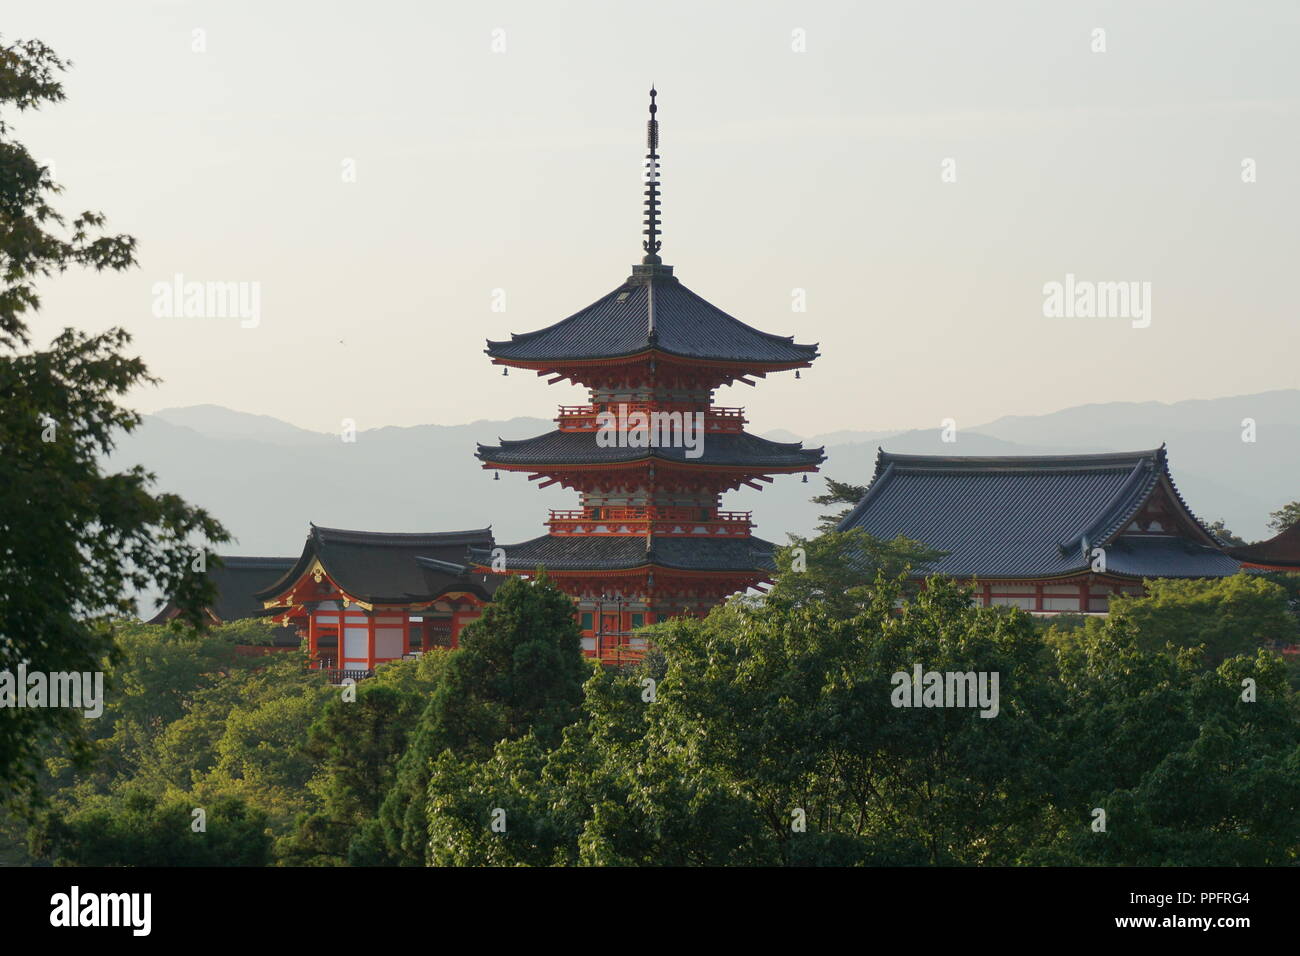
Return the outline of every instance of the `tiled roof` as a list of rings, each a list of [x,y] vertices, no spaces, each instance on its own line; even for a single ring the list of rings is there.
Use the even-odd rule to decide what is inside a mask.
[[[1249,545],[1228,549],[1228,553],[1234,557],[1250,563],[1300,568],[1300,521],[1267,540]]]
[[[1163,447],[1151,451],[1090,455],[1002,457],[959,457],[879,454],[874,478],[865,496],[840,525],[840,529],[858,528],[886,540],[901,535],[947,553],[927,571],[944,574],[1001,578],[1054,576],[1082,571],[1092,565],[1091,548],[1106,546],[1107,571],[1132,576],[1211,576],[1235,573],[1239,564],[1203,542],[1153,538],[1137,544],[1135,536],[1118,537],[1163,480],[1193,526],[1203,531],[1207,542],[1215,540],[1184,504],[1171,480]]]
[[[208,568],[208,577],[216,587],[217,595],[210,609],[223,623],[260,615],[264,609],[262,603],[252,597],[256,592],[278,580],[295,562],[294,558],[268,557],[222,556]]]
[[[302,554],[287,572],[254,596],[260,600],[273,599],[306,573],[315,558],[343,591],[366,602],[407,603],[432,600],[444,593],[455,590],[473,591],[486,599],[495,585],[485,585],[480,576],[469,577],[466,561],[470,547],[491,548],[493,539],[490,529],[436,533],[383,533],[324,528],[313,525]]]
[[[761,332],[723,312],[681,284],[670,272],[672,267],[658,266],[653,275],[635,275],[596,302],[560,322],[537,331],[513,335],[509,341],[488,341],[487,353],[497,359],[525,361],[614,358],[638,354],[651,349],[686,358],[771,364],[807,363],[818,357],[817,345],[797,344],[791,338]]]
[[[649,548],[645,537],[581,535],[547,535],[517,544],[503,546],[507,570],[531,571],[540,566],[552,570],[622,570],[650,566],[682,570],[721,571],[771,571],[775,569],[772,543],[758,538],[717,540],[702,538],[654,538]],[[473,549],[470,554],[473,561],[483,567],[492,566],[492,549]]]
[[[1106,548],[1106,560],[1108,572],[1135,577],[1210,577],[1229,576],[1240,571],[1240,562],[1221,551],[1174,537],[1147,537],[1130,535],[1120,537]]]
[[[263,615],[263,605],[254,595],[283,576],[285,572],[295,564],[295,559],[289,557],[218,556],[207,566],[207,576],[216,589],[215,598],[208,608],[219,621],[228,622]],[[176,609],[174,602],[168,600],[148,622],[162,623],[170,619]]]
[[[477,457],[486,463],[528,465],[596,464],[635,461],[653,456],[659,459],[705,465],[731,465],[763,468],[808,467],[818,465],[825,457],[822,448],[804,449],[801,443],[785,443],[770,441],[748,433],[707,433],[701,436],[700,457],[688,458],[684,447],[639,448],[599,447],[595,432],[575,432],[556,430],[534,438],[515,441],[502,441],[500,446],[479,445]]]

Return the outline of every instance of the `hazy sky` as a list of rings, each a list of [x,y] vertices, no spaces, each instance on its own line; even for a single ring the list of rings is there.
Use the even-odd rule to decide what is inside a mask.
[[[482,352],[485,341],[555,323],[617,286],[638,260],[646,88],[658,84],[662,133],[665,259],[695,292],[755,327],[822,344],[813,370],[719,392],[720,402],[746,405],[755,431],[958,425],[1097,401],[1202,398],[1298,386],[1296,283],[1300,210],[1300,6],[1295,3],[1155,3],[525,2],[10,2],[5,4],[5,39],[40,37],[74,62],[64,104],[17,119],[15,131],[66,185],[65,209],[97,208],[140,241],[140,268],[122,276],[70,275],[45,283],[41,328],[125,326],[163,386],[131,396],[141,410],[211,402],[333,432],[349,417],[361,428],[546,414],[580,394],[518,372],[504,379]],[[188,280],[258,282],[261,323],[244,329],[237,318],[156,318],[152,286],[179,273]],[[1150,282],[1150,327],[1121,318],[1044,318],[1044,285],[1072,273],[1080,280]],[[505,289],[506,312],[491,312],[493,289]],[[806,290],[807,311],[792,311],[794,288]],[[1257,182],[1242,182],[1242,160],[1254,160]]]

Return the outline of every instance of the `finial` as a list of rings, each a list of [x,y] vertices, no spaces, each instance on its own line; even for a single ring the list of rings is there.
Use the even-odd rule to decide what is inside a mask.
[[[652,83],[650,94],[649,119],[647,124],[646,189],[646,209],[644,234],[648,237],[643,242],[643,248],[646,254],[643,259],[643,265],[659,265],[662,261],[658,255],[661,245],[659,234],[659,203],[658,134],[657,107],[655,100],[657,93]]]

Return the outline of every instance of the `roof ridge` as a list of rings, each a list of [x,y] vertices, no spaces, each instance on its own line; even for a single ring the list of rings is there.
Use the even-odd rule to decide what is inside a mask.
[[[1168,463],[1166,447],[1163,443],[1159,450],[1159,459],[1161,466],[1161,472],[1175,498],[1186,514],[1196,526],[1200,530],[1221,550],[1225,548],[1226,544],[1223,540],[1206,526],[1186,502],[1173,479]]]
[[[214,555],[227,567],[233,566],[229,562],[239,562],[247,564],[255,562],[287,562],[291,563],[296,561],[297,557],[271,556],[226,555],[225,555]]]
[[[469,566],[463,562],[449,561],[428,556],[418,555],[414,559],[418,565],[431,565],[435,569],[458,575],[462,575],[468,572]]]
[[[956,469],[985,467],[1034,469],[1091,465],[1115,465],[1131,463],[1135,466],[1143,462],[1164,465],[1165,460],[1162,448],[1131,452],[1116,452],[1046,455],[1011,455],[965,456],[891,453],[878,446],[877,469],[885,463],[909,467],[925,466]]]
[[[491,525],[484,528],[437,532],[389,532],[334,528],[315,525],[311,523],[312,534],[318,536],[322,534],[343,538],[351,537],[359,539],[368,538],[378,538],[411,541],[422,539],[453,540],[463,538],[491,537]]]
[[[1076,544],[1095,544],[1111,536],[1116,528],[1124,525],[1126,518],[1137,510],[1148,496],[1158,472],[1150,469],[1148,460],[1138,461],[1124,482],[1104,505],[1097,511],[1092,520],[1080,530],[1075,530],[1057,543],[1063,554],[1067,553]],[[1135,504],[1130,504],[1121,511],[1121,505],[1132,500],[1139,485],[1143,488],[1143,493]],[[1149,485],[1147,477],[1154,479]]]

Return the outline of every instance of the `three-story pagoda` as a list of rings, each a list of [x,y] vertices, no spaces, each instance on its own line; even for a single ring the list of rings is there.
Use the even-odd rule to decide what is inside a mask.
[[[471,551],[472,562],[483,572],[530,574],[540,568],[577,601],[586,653],[610,662],[638,654],[646,642],[634,630],[667,616],[704,613],[730,595],[771,579],[774,545],[752,535],[751,513],[721,510],[721,495],[743,485],[760,489],[773,475],[818,471],[823,449],[766,440],[746,432],[743,409],[713,405],[714,389],[740,381],[750,385],[770,373],[807,368],[818,355],[817,346],[758,331],[720,310],[684,286],[661,259],[657,109],[652,88],[647,138],[644,258],[625,281],[591,305],[548,328],[486,343],[493,364],[533,370],[553,382],[569,380],[590,390],[589,404],[559,407],[556,430],[530,439],[477,447],[484,469],[526,473],[543,487],[558,483],[580,493],[579,509],[551,512],[547,534],[521,543]]]

